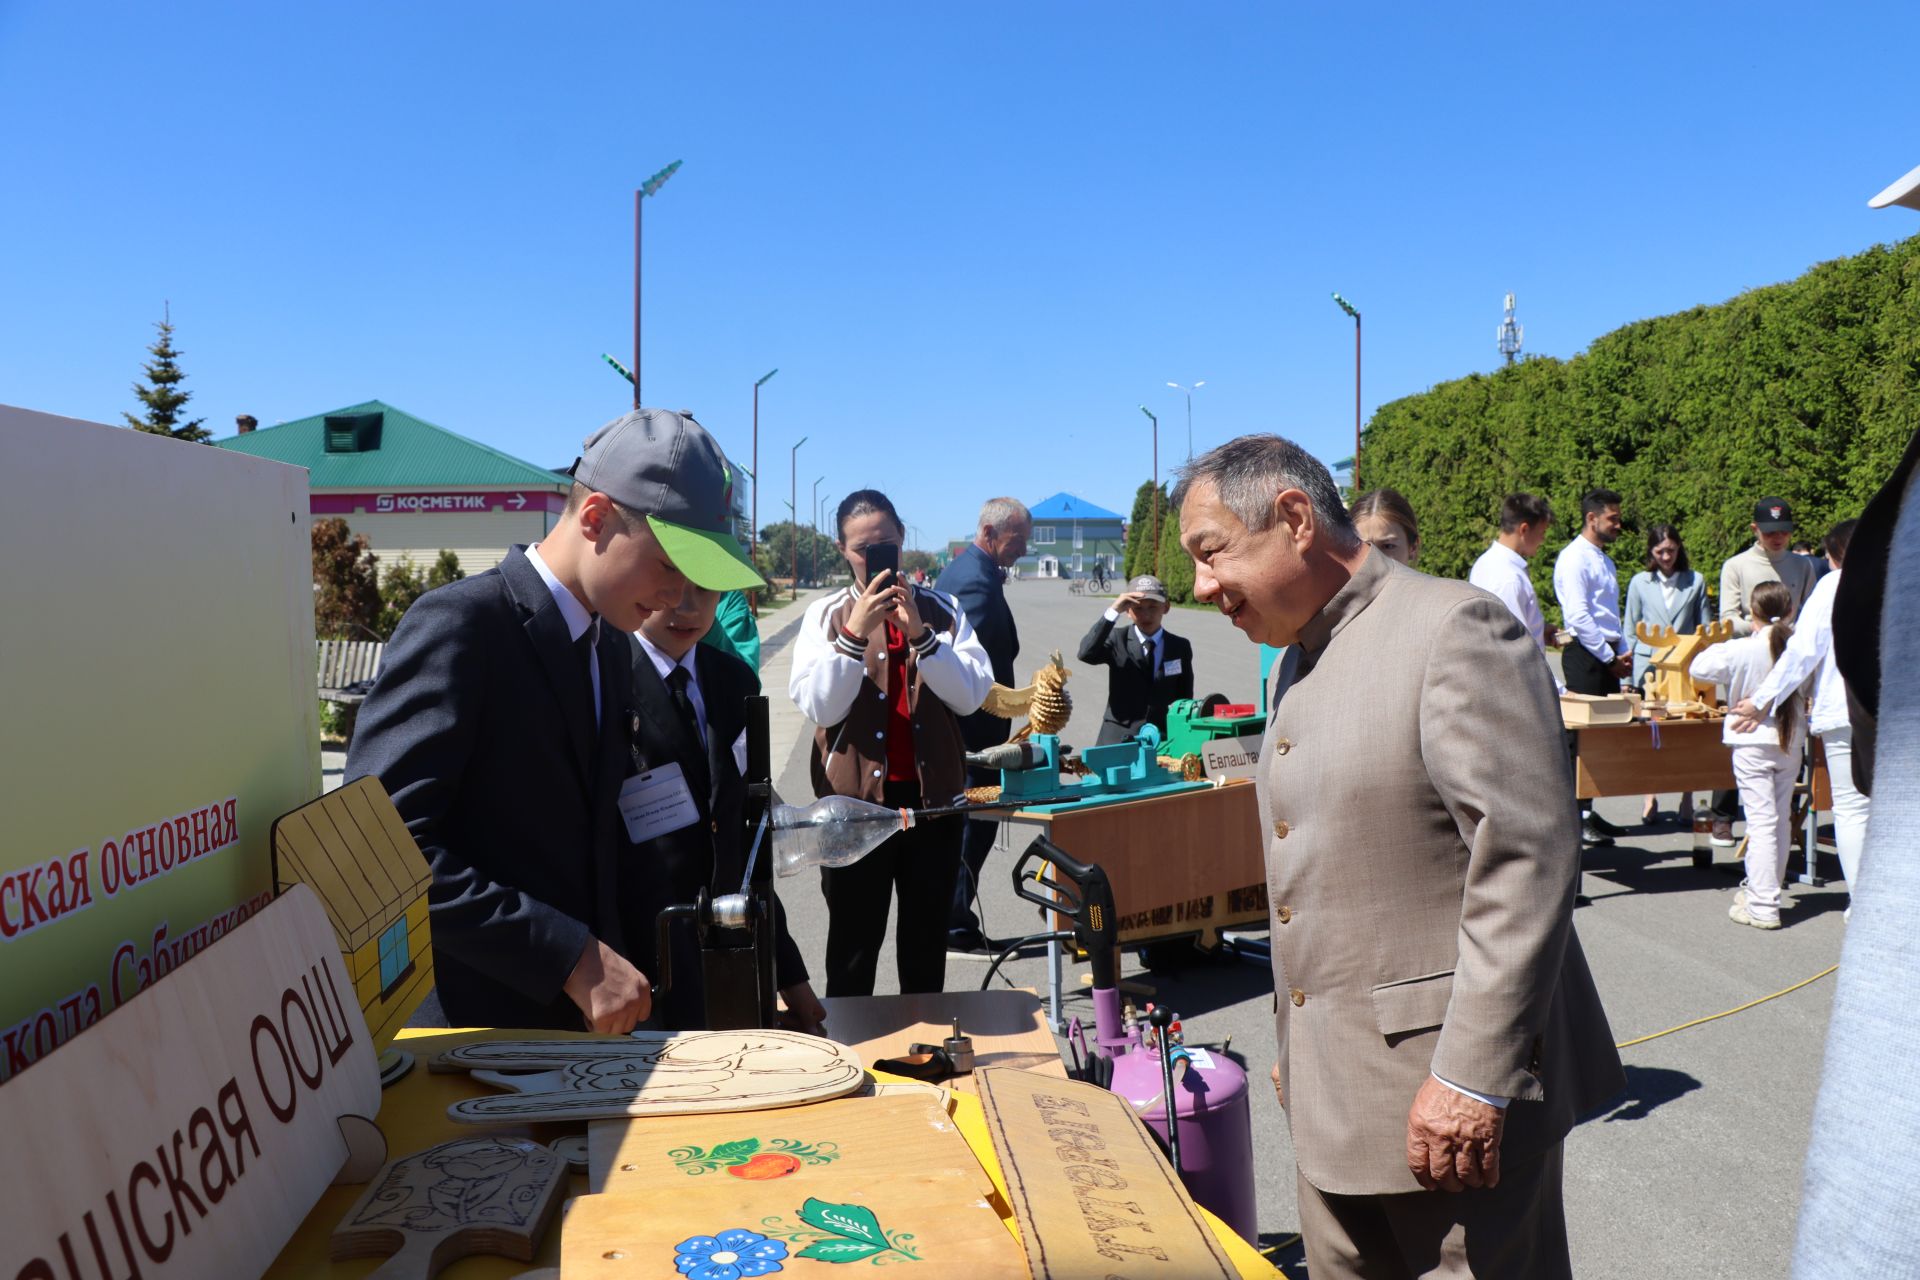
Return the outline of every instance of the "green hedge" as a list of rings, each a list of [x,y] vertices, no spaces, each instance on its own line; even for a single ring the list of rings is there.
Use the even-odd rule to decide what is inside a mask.
[[[1722,304],[1634,323],[1601,337],[1571,360],[1534,357],[1489,375],[1475,374],[1381,406],[1365,432],[1361,478],[1366,487],[1392,486],[1407,496],[1421,520],[1423,571],[1462,578],[1496,531],[1500,499],[1515,489],[1547,495],[1554,507],[1555,527],[1531,571],[1544,608],[1557,619],[1551,588],[1552,557],[1579,528],[1578,496],[1596,484],[1621,491],[1628,531],[1613,548],[1623,581],[1642,567],[1645,528],[1665,521],[1680,527],[1693,564],[1716,590],[1720,561],[1749,544],[1752,505],[1761,496],[1778,495],[1792,503],[1802,534],[1816,540],[1836,521],[1856,515],[1889,473],[1920,422],[1920,237],[1817,266],[1794,281],[1751,291]]]

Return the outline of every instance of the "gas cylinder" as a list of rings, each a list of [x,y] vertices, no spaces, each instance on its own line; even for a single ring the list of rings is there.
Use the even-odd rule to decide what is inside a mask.
[[[1174,1044],[1174,1086],[1182,1178],[1191,1195],[1248,1242],[1258,1240],[1255,1200],[1248,1078],[1241,1067],[1223,1054]],[[1168,1134],[1160,1047],[1136,1044],[1114,1058],[1110,1090],[1125,1099],[1165,1144]]]

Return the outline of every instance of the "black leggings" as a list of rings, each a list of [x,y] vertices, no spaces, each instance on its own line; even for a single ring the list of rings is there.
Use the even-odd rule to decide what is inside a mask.
[[[865,996],[873,994],[877,964],[893,899],[897,892],[899,911],[895,937],[900,993],[938,993],[944,989],[948,921],[961,854],[963,820],[955,816],[925,822],[893,835],[858,862],[843,868],[822,868],[822,887],[829,914],[826,966],[828,996]],[[890,807],[917,807],[921,801],[918,786],[887,784],[883,801]]]

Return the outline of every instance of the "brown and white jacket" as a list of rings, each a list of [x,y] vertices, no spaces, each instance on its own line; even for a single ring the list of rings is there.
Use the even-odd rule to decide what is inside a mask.
[[[890,700],[885,643],[875,638],[863,646],[847,637],[841,627],[856,597],[851,587],[816,600],[806,611],[795,644],[788,692],[799,709],[817,728],[811,775],[818,795],[839,794],[880,802],[886,778]],[[980,708],[992,683],[990,660],[954,597],[916,585],[912,598],[929,630],[918,645],[910,645],[906,666],[921,792],[926,804],[946,804],[965,786],[964,751],[957,719]]]

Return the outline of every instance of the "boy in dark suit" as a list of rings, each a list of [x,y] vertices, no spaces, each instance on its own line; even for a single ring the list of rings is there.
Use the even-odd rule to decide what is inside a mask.
[[[746,870],[740,815],[746,802],[744,699],[760,694],[760,680],[746,661],[701,641],[713,626],[722,593],[689,584],[674,609],[654,612],[637,631],[632,673],[633,747],[646,768],[679,763],[693,793],[698,819],[631,846],[623,862],[623,915],[652,938],[652,924],[664,907],[693,901],[702,885],[714,896],[738,893]],[[703,1028],[702,980],[693,930],[676,924],[673,935],[673,982],[651,1021],[664,1030]],[[809,986],[807,970],[776,903],[774,977],[787,1011],[781,1024],[818,1035],[825,1012]]]
[[[1078,655],[1080,662],[1111,667],[1107,709],[1096,746],[1129,740],[1143,724],[1152,723],[1164,737],[1169,704],[1194,697],[1191,642],[1165,631],[1162,624],[1169,602],[1163,582],[1151,575],[1139,575],[1082,640]],[[1115,626],[1123,616],[1130,616],[1131,626]]]
[[[386,648],[380,673],[361,711],[344,773],[347,782],[370,774],[382,782],[429,863],[432,946],[440,1006],[451,1025],[570,1029],[622,1035],[650,1014],[651,931],[634,935],[619,909],[620,861],[627,848],[618,800],[631,761],[627,740],[632,632],[655,610],[674,607],[688,580],[719,591],[761,584],[730,535],[730,476],[719,447],[690,416],[643,408],[623,415],[585,440],[565,511],[537,548],[513,548],[498,567],[425,594],[408,610]]]

